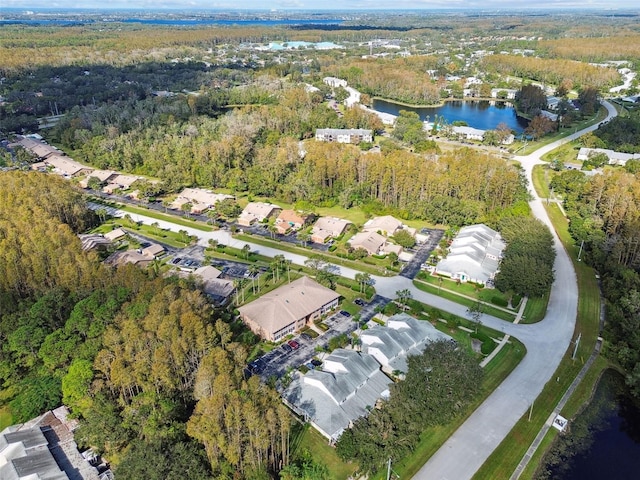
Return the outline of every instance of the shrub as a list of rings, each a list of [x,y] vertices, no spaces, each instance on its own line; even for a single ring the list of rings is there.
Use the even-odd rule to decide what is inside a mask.
[[[498,306],[502,307],[506,307],[508,306],[508,302],[504,297],[498,296],[496,295],[491,298],[491,303]]]
[[[331,245],[328,249],[329,252],[334,252],[337,248],[337,246],[335,245]]]

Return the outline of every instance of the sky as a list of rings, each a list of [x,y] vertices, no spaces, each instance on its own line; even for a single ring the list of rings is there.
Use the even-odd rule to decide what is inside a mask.
[[[292,9],[318,10],[337,9],[344,10],[355,9],[459,9],[504,10],[502,11],[533,9],[539,10],[546,9],[638,9],[638,0],[539,0],[535,2],[528,0],[395,0],[391,2],[386,0],[234,0],[112,0],[107,2],[98,0],[0,0],[0,8],[17,8],[26,10],[43,8],[64,9],[68,8],[87,9],[139,9],[159,11],[169,9],[226,9],[230,10],[249,9],[287,10]]]

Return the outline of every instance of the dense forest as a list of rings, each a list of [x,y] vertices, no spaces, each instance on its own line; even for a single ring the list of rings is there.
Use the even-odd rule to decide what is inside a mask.
[[[275,391],[255,378],[245,379],[242,370],[247,358],[247,347],[236,340],[239,326],[230,323],[231,317],[223,312],[214,312],[202,294],[187,281],[161,278],[129,266],[114,271],[102,266],[94,255],[82,252],[76,233],[85,229],[93,220],[80,195],[65,180],[39,173],[4,172],[0,174],[0,307],[0,378],[15,421],[25,421],[64,402],[82,422],[76,438],[81,445],[94,447],[114,463],[118,478],[138,479],[143,471],[147,478],[232,478],[234,472],[241,472],[244,478],[261,478],[288,463],[290,416]]]
[[[635,396],[640,398],[640,299],[640,182],[635,172],[635,163],[629,162],[626,169],[608,169],[601,174],[589,177],[580,171],[570,170],[556,175],[551,182],[553,190],[564,197],[563,204],[569,218],[570,232],[577,243],[583,244],[586,259],[593,264],[601,276],[603,292],[606,298],[607,320],[604,334],[611,343],[606,353],[612,360],[619,363],[626,373],[626,380]],[[598,136],[604,131],[611,132],[609,125],[604,125],[594,133]],[[638,116],[631,116],[634,128],[638,128]],[[621,135],[625,135],[625,130],[619,130]],[[626,123],[630,119],[621,119]]]
[[[193,116],[184,99],[150,99],[145,101],[74,109],[51,133],[51,140],[60,144],[75,158],[101,168],[128,171],[160,178],[165,191],[174,191],[184,186],[198,185],[283,199],[288,202],[305,201],[312,205],[340,205],[346,208],[358,206],[377,211],[392,211],[405,218],[425,219],[435,223],[465,224],[480,221],[492,222],[501,216],[513,214],[512,208],[527,199],[523,181],[517,168],[498,158],[469,149],[456,150],[440,154],[416,154],[400,148],[385,148],[379,153],[364,152],[355,146],[316,142],[304,143],[304,161],[298,139],[312,136],[317,127],[381,128],[378,118],[356,108],[349,109],[340,118],[314,94],[309,94],[300,88],[275,82],[280,87],[272,92],[278,100],[275,104],[236,109],[216,119],[206,116]]]
[[[593,147],[605,148],[620,152],[631,153],[640,153],[640,110],[635,110],[624,116],[618,116],[596,130],[593,136],[600,141],[595,141]]]

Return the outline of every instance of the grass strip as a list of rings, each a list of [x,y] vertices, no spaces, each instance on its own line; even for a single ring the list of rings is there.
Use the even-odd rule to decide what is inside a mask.
[[[280,242],[268,239],[257,235],[239,234],[234,234],[234,238],[255,244],[275,248],[279,250],[308,257],[319,257],[326,262],[350,268],[375,275],[384,276],[391,276],[384,267],[377,267],[358,261],[346,259],[301,247],[290,244],[286,242]]]
[[[441,290],[435,285],[421,281],[414,280],[413,284],[419,289],[428,293],[434,294],[441,297],[465,306],[470,307],[474,305],[476,301],[446,290]],[[506,321],[513,322],[515,318],[515,313],[510,313],[500,309],[498,309],[488,305],[483,305],[482,312],[484,313]]]
[[[573,347],[567,351],[553,377],[546,385],[540,395],[535,401],[529,418],[529,412],[520,419],[510,433],[473,477],[478,480],[488,478],[509,478],[514,471],[543,425],[592,352],[599,332],[600,294],[594,270],[582,262],[577,261],[578,248],[574,244],[568,230],[568,223],[557,205],[553,204],[547,207],[547,211],[557,233],[573,262],[577,277],[579,290],[578,311],[574,339],[581,333],[582,337],[576,353],[576,359],[572,359]],[[551,428],[550,439],[545,438],[544,444],[548,446],[556,431]],[[531,478],[534,467],[525,469],[529,474],[520,478]]]

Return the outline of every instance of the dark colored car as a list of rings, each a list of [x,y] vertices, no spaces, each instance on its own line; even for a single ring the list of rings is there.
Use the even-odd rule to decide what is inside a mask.
[[[313,366],[317,367],[322,365],[322,363],[321,361],[316,359],[312,359],[310,362]]]
[[[361,298],[356,298],[354,301],[355,304],[359,306],[364,306],[365,304],[364,300],[360,299]]]
[[[290,347],[295,350],[296,350],[300,347],[299,343],[294,340],[289,340],[291,341],[287,342]]]
[[[312,338],[309,334],[305,333],[303,333],[299,336],[303,339],[308,340],[312,340]]]
[[[339,313],[344,316],[347,317],[351,317],[351,314],[348,312],[344,310],[341,310]]]
[[[282,350],[283,350],[288,353],[289,352],[290,352],[294,349],[287,343],[286,343],[281,346]]]

